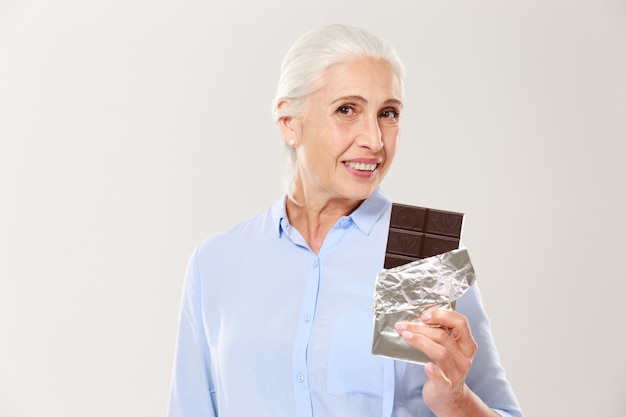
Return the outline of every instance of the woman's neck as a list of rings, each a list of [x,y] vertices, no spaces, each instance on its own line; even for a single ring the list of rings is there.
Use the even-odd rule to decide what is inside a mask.
[[[322,246],[326,236],[331,229],[341,217],[348,215],[358,207],[362,201],[355,201],[343,199],[315,198],[305,196],[304,193],[294,193],[294,198],[287,198],[286,203],[287,214],[291,225],[298,230],[314,253],[318,254]]]

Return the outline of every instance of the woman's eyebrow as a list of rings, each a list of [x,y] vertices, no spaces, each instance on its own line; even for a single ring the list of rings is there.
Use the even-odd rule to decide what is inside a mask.
[[[347,96],[343,96],[336,99],[331,102],[331,104],[336,104],[337,102],[346,101],[352,101],[364,103],[368,103],[367,99],[361,96],[355,95],[351,95]],[[402,108],[403,104],[400,100],[396,99],[388,99],[382,104],[385,105],[396,105]]]
[[[331,104],[334,104],[338,102],[345,101],[356,101],[364,103],[368,102],[364,97],[356,95],[350,95],[348,96],[343,96],[336,99],[331,102]]]
[[[401,108],[402,109],[403,107],[403,102],[397,99],[388,99],[382,104],[387,105],[395,105]]]

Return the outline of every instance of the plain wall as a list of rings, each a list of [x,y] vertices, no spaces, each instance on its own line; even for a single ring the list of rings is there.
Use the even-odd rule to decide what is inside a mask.
[[[527,416],[623,416],[626,318],[624,257],[626,153],[626,2],[603,0],[506,2],[494,0],[456,1],[206,1],[159,0],[13,1],[0,2],[0,417],[157,416],[165,413],[173,357],[180,291],[187,257],[199,241],[263,210],[281,196],[284,158],[279,131],[271,120],[270,109],[282,57],[295,38],[319,24],[339,22],[361,25],[394,43],[408,69],[399,156],[382,186],[393,201],[466,212],[463,240],[471,254],[502,361]]]

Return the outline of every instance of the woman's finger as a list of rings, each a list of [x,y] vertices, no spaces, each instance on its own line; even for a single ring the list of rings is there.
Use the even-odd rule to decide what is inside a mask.
[[[466,316],[455,311],[441,310],[434,310],[423,314],[420,318],[425,325],[432,326],[438,326],[447,329],[450,336],[458,345],[465,356],[471,359],[475,356],[477,349],[477,345],[472,335],[469,322]]]
[[[457,381],[464,380],[467,373],[471,365],[471,358],[466,357],[458,343],[448,334],[447,330],[440,327],[427,326],[423,324],[401,322],[397,324],[396,329],[403,338],[406,343],[421,351],[437,364],[444,376],[450,380]]]

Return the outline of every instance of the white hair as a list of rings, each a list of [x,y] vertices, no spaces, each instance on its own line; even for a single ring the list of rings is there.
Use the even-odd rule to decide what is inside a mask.
[[[403,92],[405,70],[395,50],[390,44],[373,34],[358,27],[341,24],[331,24],[318,27],[308,32],[294,43],[288,51],[282,62],[281,71],[276,94],[273,104],[273,115],[276,122],[287,116],[300,116],[303,110],[304,98],[319,88],[323,72],[331,66],[357,58],[363,58],[367,57],[387,61],[400,82],[400,91]],[[278,104],[283,98],[290,102],[288,106],[278,109]]]
[[[390,66],[399,81],[400,93],[403,94],[405,72],[404,67],[395,50],[390,44],[373,34],[358,27],[341,24],[332,24],[318,27],[310,31],[297,40],[288,51],[282,62],[280,76],[272,108],[275,123],[285,117],[300,117],[304,110],[306,97],[321,87],[322,77],[325,70],[334,65],[360,58],[372,58],[386,61]],[[296,202],[293,197],[296,162],[296,154],[294,149],[287,145],[288,162],[286,178],[286,188],[287,194],[292,201]],[[287,104],[278,108],[279,102],[287,100]]]

